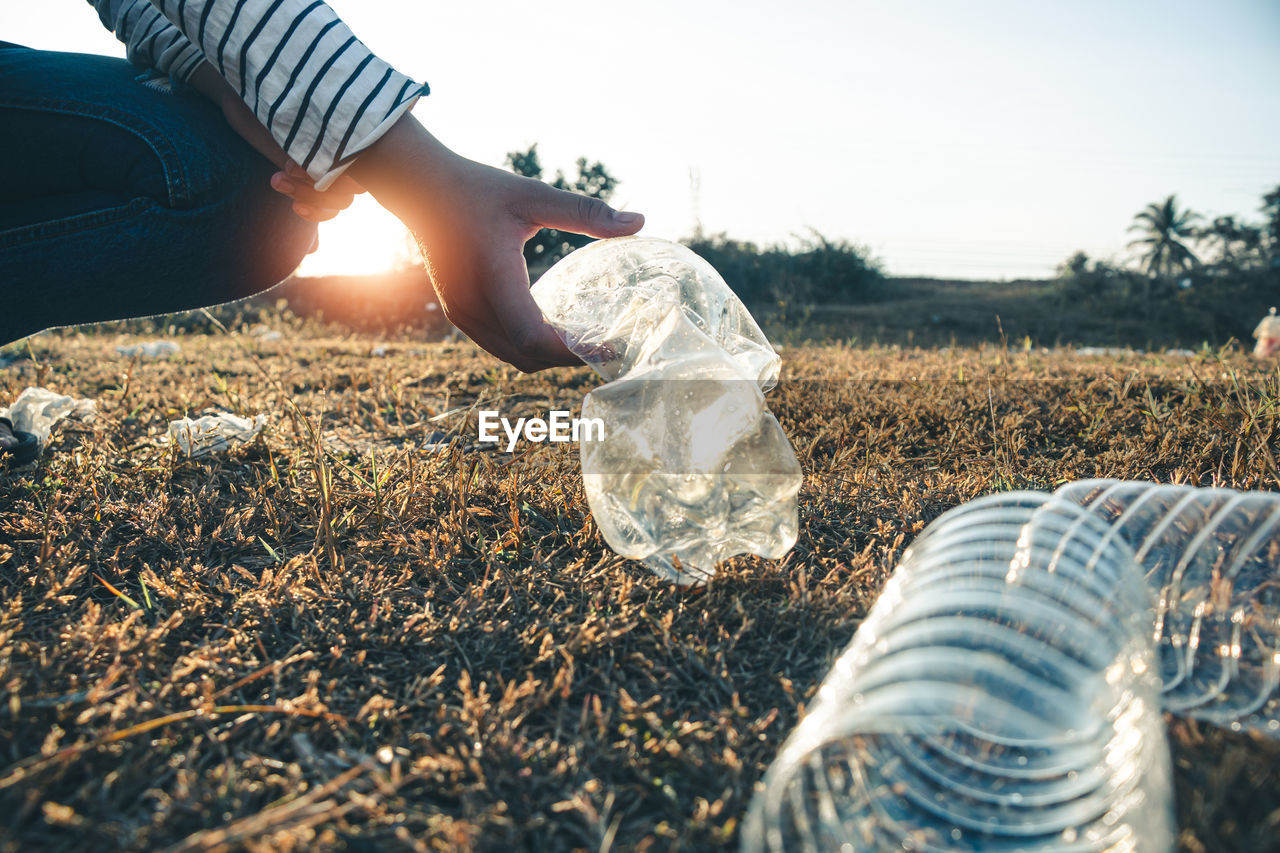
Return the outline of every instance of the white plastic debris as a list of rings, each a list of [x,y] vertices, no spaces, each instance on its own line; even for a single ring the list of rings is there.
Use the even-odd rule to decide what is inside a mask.
[[[593,516],[608,544],[623,557],[641,560],[656,574],[683,585],[706,582],[719,561],[744,552],[779,559],[795,544],[798,531],[797,494],[802,481],[801,470],[787,438],[762,396],[779,376],[780,359],[744,306],[711,265],[687,248],[661,239],[629,237],[595,242],[558,262],[531,290],[546,319],[570,348],[608,382],[585,397],[581,417],[602,423],[604,436],[581,441],[580,452],[585,490]]]
[[[386,357],[390,352],[389,348],[384,345],[375,346],[371,351],[371,356],[376,357]]]
[[[1280,353],[1280,319],[1277,315],[1277,309],[1272,307],[1268,315],[1264,317],[1255,329],[1253,334],[1257,341],[1254,351],[1255,356],[1261,358],[1274,356]]]
[[[251,337],[260,342],[269,342],[278,340],[283,337],[280,331],[263,326],[255,326],[249,333]]]
[[[1098,356],[1119,357],[1144,354],[1143,350],[1124,347],[1100,347],[1086,346],[1077,348],[1074,352],[1079,356]]]
[[[83,422],[92,418],[96,413],[96,401],[85,398],[75,398],[57,393],[42,387],[27,387],[9,409],[0,409],[0,416],[9,417],[16,430],[35,434],[41,446],[48,444],[53,427],[61,420],[68,418]]]
[[[227,450],[233,447],[247,443],[257,436],[267,422],[266,414],[258,414],[252,420],[225,412],[219,412],[196,419],[183,418],[170,422],[168,429],[168,440],[176,444],[186,456],[193,458]]]
[[[157,340],[134,345],[116,347],[117,353],[126,358],[140,357],[145,358],[160,358],[178,354],[181,350],[180,345],[175,342],[166,340]]]

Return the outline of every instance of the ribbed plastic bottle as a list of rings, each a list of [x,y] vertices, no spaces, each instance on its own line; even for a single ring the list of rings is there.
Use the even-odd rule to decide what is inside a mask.
[[[1165,709],[1233,728],[1280,734],[1280,510],[1280,494],[1094,479],[1062,486],[1056,495],[1083,507],[1110,526],[1110,535],[1131,547],[1157,602],[1152,628],[1159,660]]]
[[[1131,548],[1098,517],[1063,499],[1039,493],[1006,493],[970,502],[941,516],[911,545],[876,604],[823,683],[807,716],[786,742],[758,790],[742,832],[743,851],[971,850],[975,851],[1168,851],[1173,843],[1171,777],[1151,628],[1152,602]]]

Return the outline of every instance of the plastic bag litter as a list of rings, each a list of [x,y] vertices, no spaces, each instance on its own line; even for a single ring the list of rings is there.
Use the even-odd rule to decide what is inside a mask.
[[[141,344],[116,347],[117,354],[127,358],[137,357],[146,358],[157,358],[166,357],[179,353],[181,349],[180,345],[173,341],[161,340],[141,343]]]
[[[1280,354],[1280,319],[1277,315],[1276,308],[1272,307],[1268,315],[1261,320],[1255,329],[1253,334],[1257,341],[1254,351],[1255,356],[1261,358],[1269,357]]]
[[[1086,346],[1078,348],[1074,351],[1076,355],[1085,357],[1094,356],[1120,357],[1145,354],[1142,349],[1135,349],[1124,347],[1104,347]]]
[[[96,413],[96,401],[86,398],[75,398],[57,393],[42,387],[27,387],[8,409],[0,409],[0,416],[8,417],[12,421],[15,430],[29,432],[37,436],[38,442],[42,447],[48,443],[53,427],[60,421],[68,417],[82,422],[91,419]]]
[[[187,457],[194,458],[225,450],[247,443],[257,436],[267,422],[266,414],[258,414],[252,420],[225,412],[220,412],[195,419],[183,418],[170,422],[167,439],[176,444]]]
[[[608,381],[583,399],[582,419],[603,423],[604,437],[581,441],[580,454],[585,490],[592,514],[611,548],[624,557],[640,560],[658,575],[681,584],[700,584],[714,574],[716,562],[746,552],[776,560],[793,547],[798,533],[797,493],[802,481],[801,470],[785,434],[769,410],[762,393],[776,383],[781,361],[747,310],[711,265],[684,246],[661,239],[629,237],[597,241],[557,262],[531,289],[535,301],[569,348]]]

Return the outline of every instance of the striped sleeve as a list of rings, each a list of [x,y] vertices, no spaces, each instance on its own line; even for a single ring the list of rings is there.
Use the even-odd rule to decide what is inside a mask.
[[[428,89],[395,70],[368,50],[322,0],[150,0],[203,54],[237,92],[290,157],[307,171],[319,189],[326,189],[360,153],[376,142]]]
[[[203,58],[202,54],[179,29],[172,25],[149,0],[87,0],[95,7],[102,22],[126,47],[126,56],[133,64],[155,69],[176,80],[186,82]]]

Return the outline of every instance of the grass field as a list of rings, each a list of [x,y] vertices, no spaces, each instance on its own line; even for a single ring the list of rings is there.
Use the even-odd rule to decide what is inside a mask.
[[[572,446],[539,444],[512,455],[474,451],[475,408],[489,404],[515,416],[575,407],[596,381],[584,368],[523,378],[464,344],[382,343],[299,326],[280,340],[188,334],[172,360],[135,362],[114,353],[134,337],[64,333],[34,338],[31,354],[0,370],[0,403],[32,384],[97,400],[97,421],[61,428],[36,470],[0,478],[0,850],[706,850],[733,846],[752,789],[913,537],[943,511],[984,493],[1102,476],[1274,490],[1280,487],[1280,378],[1237,353],[1105,358],[997,347],[945,350],[786,347],[784,382],[769,398],[805,469],[799,544],[784,561],[732,560],[705,590],[674,589],[608,551],[589,515]],[[1181,848],[1188,851],[1280,850],[1280,742],[1171,718]],[[170,419],[212,408],[272,417],[264,437],[225,456],[188,461],[157,441]],[[458,438],[442,452],[421,447],[440,430]]]

